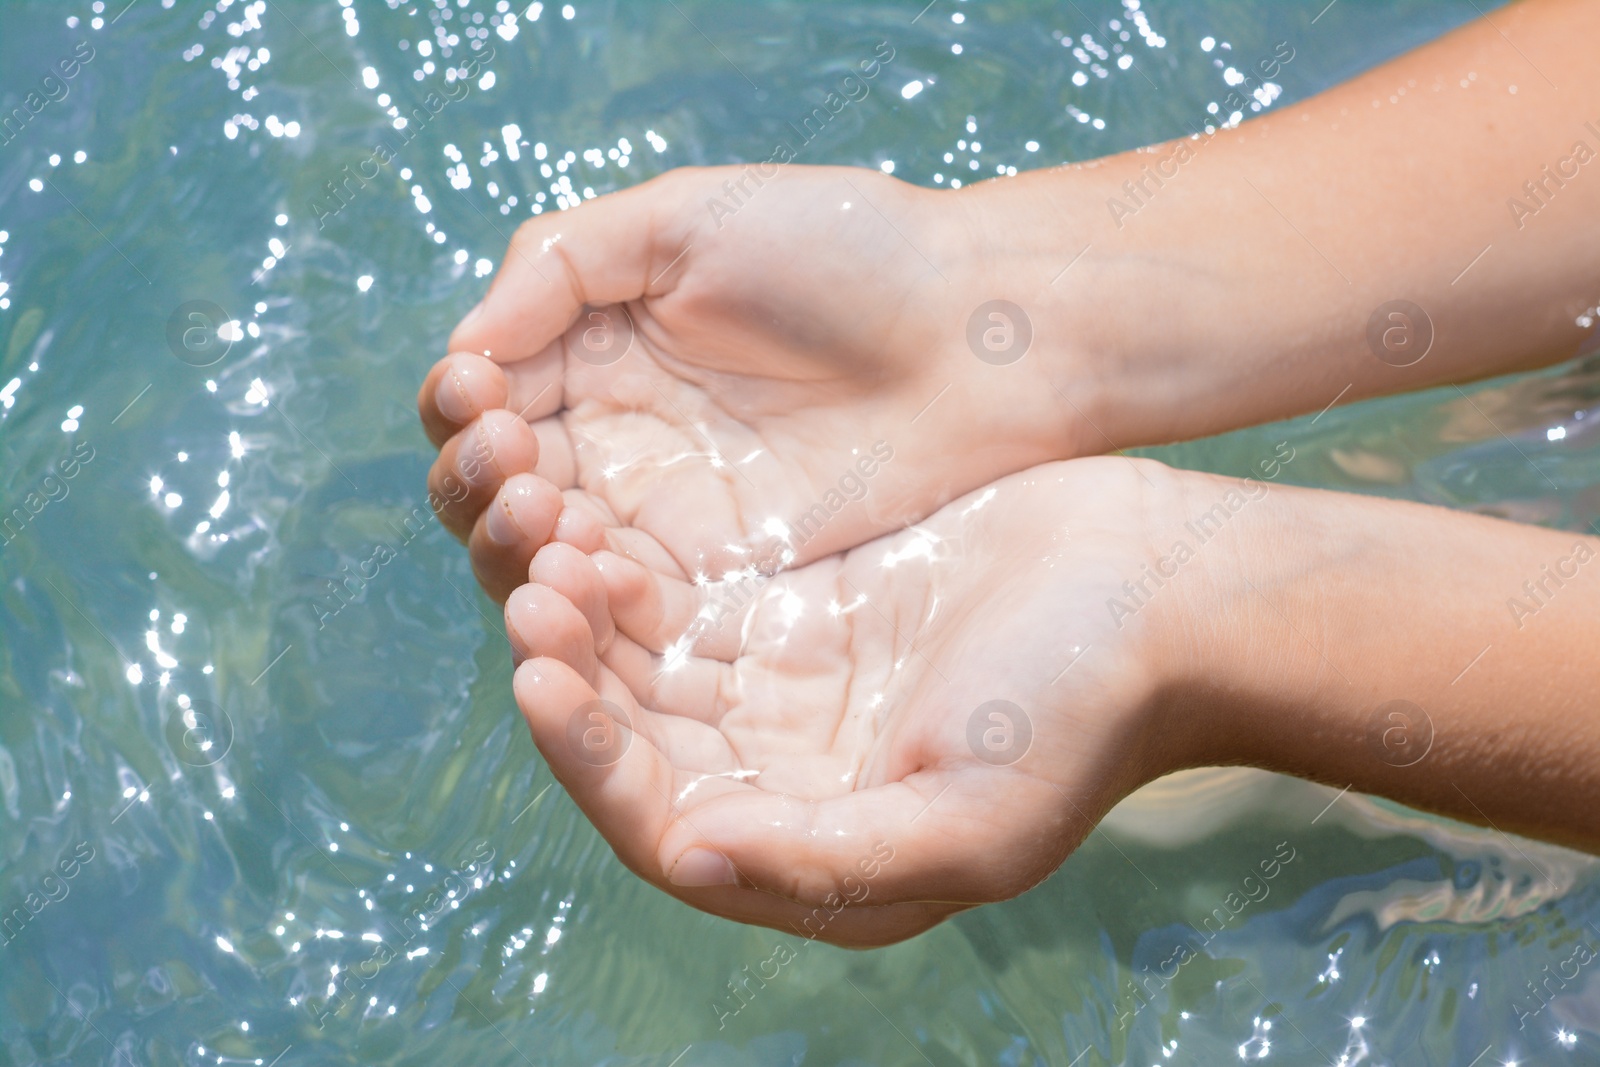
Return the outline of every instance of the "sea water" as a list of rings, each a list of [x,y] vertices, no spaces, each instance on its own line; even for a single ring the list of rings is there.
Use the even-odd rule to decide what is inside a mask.
[[[515,709],[498,609],[476,591],[464,551],[425,516],[428,448],[414,417],[414,389],[458,317],[478,299],[516,223],[681,165],[767,159],[775,137],[881,41],[895,52],[874,85],[806,145],[802,162],[859,164],[935,187],[1091,157],[1191,131],[1259,56],[1294,54],[1266,79],[1252,75],[1246,107],[1281,108],[1476,16],[1472,1],[961,3],[376,3],[27,0],[0,12],[0,338],[0,468],[8,526],[0,570],[0,1063],[239,1064],[1007,1064],[1600,1062],[1600,909],[1592,860],[1285,778],[1213,771],[1158,784],[1121,807],[1050,880],[1015,902],[973,910],[902,946],[856,954],[706,917],[624,871],[547,771]],[[1242,475],[1288,448],[1285,481],[1442,503],[1577,530],[1600,508],[1600,373],[1572,364],[1532,376],[1367,403],[1149,454],[1174,464]]]

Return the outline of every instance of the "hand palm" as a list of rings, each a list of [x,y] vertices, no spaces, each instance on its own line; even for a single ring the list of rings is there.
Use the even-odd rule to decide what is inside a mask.
[[[1045,506],[1069,488],[1105,487],[1133,476],[1095,463],[1022,474],[945,509],[917,528],[770,578],[750,573],[712,592],[604,549],[589,560],[569,545],[551,546],[534,562],[535,580],[508,603],[507,622],[520,652],[537,658],[518,673],[518,696],[550,764],[634,871],[700,908],[785,929],[797,928],[835,893],[864,906],[827,915],[829,940],[861,943],[900,939],[970,904],[1016,894],[1049,872],[1118,795],[1126,776],[1108,758],[1139,699],[1139,678],[1122,647],[1094,620],[1081,627],[1099,648],[1076,648],[1051,623],[1066,602],[1098,604],[1138,550],[1122,530],[1106,530],[1069,508]],[[671,884],[684,851],[707,842],[737,870],[741,887]],[[882,845],[895,858],[865,879],[859,866]],[[613,717],[632,728],[612,732]]]
[[[964,347],[966,308],[950,306],[948,278],[966,268],[963,238],[927,207],[929,194],[872,173],[835,168],[800,168],[767,183],[733,218],[717,220],[704,207],[728,171],[679,172],[520,233],[483,308],[458,326],[451,349],[489,353],[495,365],[458,354],[441,363],[422,390],[424,417],[438,440],[486,409],[506,407],[532,422],[539,442],[537,472],[562,489],[581,487],[629,526],[649,534],[680,564],[715,575],[776,549],[777,532],[807,519],[802,536],[788,538],[794,563],[815,559],[923,517],[947,499],[1044,458],[1049,448],[1025,430],[1043,395],[1027,366],[994,367],[979,361]],[[527,559],[474,546],[479,570],[492,590],[509,591]],[[429,409],[448,363],[461,370],[463,405],[454,419]],[[1030,402],[981,404],[997,414],[975,419],[973,396],[1003,391],[1031,397]],[[855,502],[864,460],[876,448],[894,462],[874,463],[871,497]],[[785,258],[784,250],[802,242],[828,246],[831,256]],[[469,509],[455,525],[463,533],[477,516]]]

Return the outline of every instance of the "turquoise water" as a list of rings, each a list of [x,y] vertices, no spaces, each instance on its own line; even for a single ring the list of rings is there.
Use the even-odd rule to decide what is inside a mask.
[[[498,610],[476,592],[464,552],[423,514],[429,451],[414,416],[414,389],[520,218],[681,165],[755,159],[880,40],[896,50],[878,84],[805,149],[802,161],[882,165],[925,185],[1090,157],[1187,131],[1227,92],[1218,56],[1253,58],[1290,43],[1277,108],[1437,35],[1477,13],[1471,0],[1288,2],[1185,2],[1111,3],[589,3],[516,8],[514,33],[491,3],[240,3],[7,1],[0,9],[0,118],[25,110],[0,137],[0,372],[0,764],[0,1064],[865,1064],[1324,1064],[1600,1063],[1600,980],[1579,951],[1600,943],[1600,886],[1592,860],[1283,778],[1220,771],[1160,784],[1128,802],[1042,887],[888,950],[853,954],[714,919],[682,907],[625,872],[549,775],[516,713]],[[1577,530],[1600,509],[1600,367],[1579,367],[1375,403],[1151,453],[1178,464],[1243,474],[1279,440],[1293,442],[1286,480],[1438,502]],[[363,573],[355,599],[333,614],[330,583]],[[446,82],[474,40],[483,45],[469,83]],[[345,167],[376,177],[331,198]],[[781,943],[797,954],[771,978],[771,959]],[[1134,67],[1115,65],[1122,30]],[[396,157],[368,165],[381,138]]]

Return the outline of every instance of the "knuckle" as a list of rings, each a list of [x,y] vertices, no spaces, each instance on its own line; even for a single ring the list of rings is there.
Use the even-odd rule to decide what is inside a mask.
[[[514,248],[521,251],[537,247],[544,237],[548,224],[544,218],[538,217],[526,220],[519,224],[513,234],[511,243]]]

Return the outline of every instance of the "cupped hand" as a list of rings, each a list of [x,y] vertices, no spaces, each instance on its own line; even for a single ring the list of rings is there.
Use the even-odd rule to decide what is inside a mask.
[[[610,527],[604,504],[569,494],[568,509],[586,512],[574,540],[544,546],[505,609],[516,657],[515,696],[551,769],[631,871],[696,908],[843,945],[876,945],[907,938],[965,908],[1019,894],[1049,874],[1121,796],[1167,768],[1153,714],[1160,635],[1155,611],[1117,620],[1106,605],[1149,560],[1175,494],[1150,491],[1175,477],[1160,464],[1105,458],[1041,466],[959,499],[910,529],[769,577],[751,568],[722,582],[697,582],[640,531]]]
[[[1052,382],[1038,344],[1025,356],[1026,327],[978,306],[1047,279],[1002,279],[981,250],[990,240],[979,197],[917,188],[873,171],[831,167],[753,167],[676,170],[637,187],[532,219],[520,228],[485,300],[458,326],[418,396],[424,425],[441,452],[429,478],[444,524],[469,542],[479,578],[498,600],[522,581],[533,552],[552,537],[562,504],[550,490],[581,489],[660,545],[683,568],[717,576],[765,555],[800,565],[923,518],[948,500],[1032,464],[1100,448]],[[549,484],[521,483],[495,510],[487,507],[508,478],[527,471]]]

